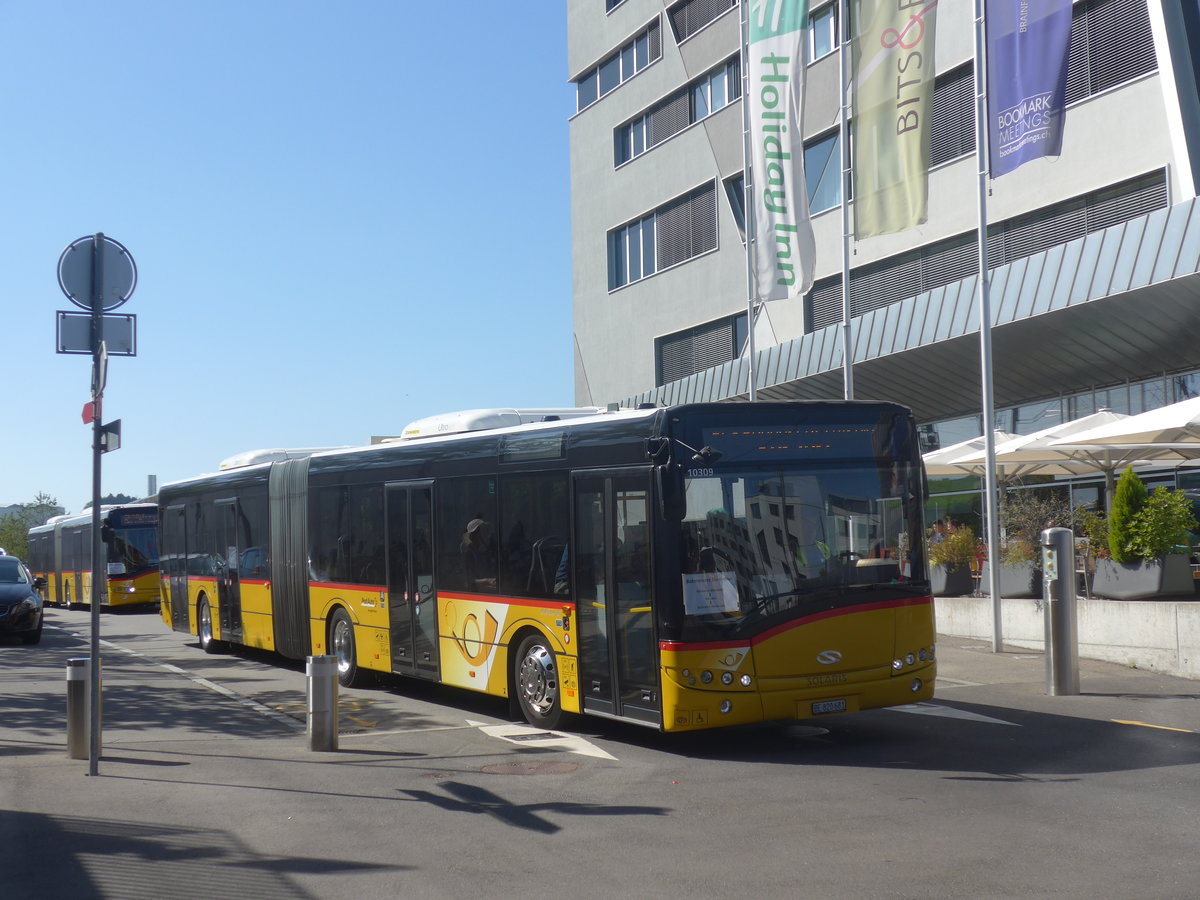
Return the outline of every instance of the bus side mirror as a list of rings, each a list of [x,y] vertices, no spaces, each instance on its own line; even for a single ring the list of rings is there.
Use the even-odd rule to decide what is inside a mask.
[[[684,488],[683,469],[679,464],[666,464],[658,466],[654,470],[661,517],[667,520],[682,521],[686,513],[686,496]]]
[[[111,527],[107,525],[101,525],[100,536],[103,543],[107,544],[111,542],[113,536],[113,532]]]

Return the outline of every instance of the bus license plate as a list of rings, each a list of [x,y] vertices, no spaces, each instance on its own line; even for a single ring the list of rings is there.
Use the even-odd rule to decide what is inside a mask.
[[[814,716],[819,715],[837,713],[844,713],[847,709],[847,703],[845,699],[832,700],[813,702],[811,709]]]

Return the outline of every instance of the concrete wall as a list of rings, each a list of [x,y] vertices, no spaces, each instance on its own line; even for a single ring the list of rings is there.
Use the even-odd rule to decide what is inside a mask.
[[[1159,672],[1185,678],[1200,679],[1200,603],[1184,601],[1120,601],[1080,598],[1077,602],[1077,619],[1080,656]],[[938,634],[987,640],[992,638],[992,612],[989,598],[935,598]],[[1040,600],[1005,599],[1002,603],[1002,636],[1005,644],[1025,648],[1044,649],[1044,621]]]

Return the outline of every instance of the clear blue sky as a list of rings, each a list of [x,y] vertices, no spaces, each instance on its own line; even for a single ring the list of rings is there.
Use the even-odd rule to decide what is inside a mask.
[[[216,469],[219,460],[246,449],[360,444],[433,412],[492,406],[539,407],[573,405],[567,120],[574,106],[565,63],[565,4],[560,0],[527,3],[268,0],[109,0],[102,2],[0,3],[0,74],[4,87],[2,291],[5,428],[0,446],[0,506],[29,501],[42,490],[76,513],[91,499],[91,431],[79,417],[90,390],[90,357],[55,354],[55,310],[74,308],[57,287],[56,266],[61,251],[76,238],[102,231],[128,247],[139,267],[137,292],[119,311],[138,316],[138,356],[111,360],[103,418],[123,420],[123,447],[104,456],[103,492],[143,495],[151,473],[163,483]]]

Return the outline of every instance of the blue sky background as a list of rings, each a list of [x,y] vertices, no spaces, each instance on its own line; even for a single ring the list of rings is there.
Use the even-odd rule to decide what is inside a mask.
[[[58,289],[55,266],[64,247],[100,230],[128,247],[139,267],[137,292],[118,312],[138,316],[138,356],[111,360],[103,419],[122,419],[123,447],[104,456],[103,491],[144,495],[149,474],[163,483],[215,469],[222,458],[247,449],[359,444],[432,413],[475,407],[573,406],[567,123],[574,106],[565,63],[565,3],[537,0],[515,16],[511,4],[280,0],[113,0],[0,4],[0,75],[4,84],[3,201],[4,422],[0,453],[0,506],[31,500],[42,490],[76,513],[91,499],[91,431],[79,417],[90,391],[90,357],[55,354],[55,310],[74,308]]]

